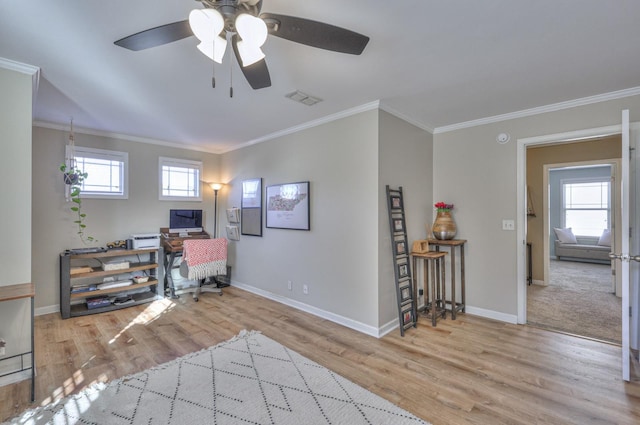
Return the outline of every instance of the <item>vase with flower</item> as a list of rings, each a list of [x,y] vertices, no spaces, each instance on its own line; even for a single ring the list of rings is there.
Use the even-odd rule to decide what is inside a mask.
[[[432,227],[433,236],[437,239],[442,240],[449,240],[454,238],[457,232],[457,227],[455,222],[452,217],[451,212],[454,206],[453,204],[447,204],[443,202],[439,202],[433,205],[437,209],[437,214]]]

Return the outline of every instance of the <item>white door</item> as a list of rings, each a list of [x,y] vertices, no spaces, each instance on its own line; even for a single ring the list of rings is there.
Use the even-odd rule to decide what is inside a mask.
[[[630,197],[631,192],[635,187],[634,181],[629,178],[631,174],[629,112],[627,109],[622,112],[622,164],[621,169],[622,173],[622,195],[621,202],[622,210],[620,227],[622,231],[621,246],[621,252],[611,254],[611,257],[620,262],[620,267],[622,287],[621,289],[622,301],[622,378],[626,381],[630,381],[630,362],[631,358],[630,345],[630,268],[630,260],[640,261],[640,257],[630,255],[630,214],[631,210]],[[634,267],[634,271],[638,268]]]

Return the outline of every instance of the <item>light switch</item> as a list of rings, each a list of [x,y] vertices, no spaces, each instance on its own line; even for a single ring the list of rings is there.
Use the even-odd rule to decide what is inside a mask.
[[[503,219],[502,222],[502,230],[511,230],[511,231],[515,230],[515,221],[513,220],[509,220]]]

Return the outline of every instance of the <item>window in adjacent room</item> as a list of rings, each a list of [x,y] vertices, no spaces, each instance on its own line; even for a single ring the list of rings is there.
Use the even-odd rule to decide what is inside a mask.
[[[74,152],[75,166],[88,174],[81,188],[81,197],[86,198],[119,199],[128,199],[128,153],[115,151],[75,146]],[[67,151],[67,156],[71,154]]]
[[[202,171],[202,162],[189,160],[159,157],[160,181],[160,189],[159,200],[165,200],[202,201],[200,178]]]
[[[562,191],[563,195],[562,214],[564,222],[563,227],[568,228],[570,227],[575,235],[588,236],[600,236],[604,229],[610,229],[610,180],[597,179],[589,180],[582,179],[578,180],[568,179],[562,181]]]

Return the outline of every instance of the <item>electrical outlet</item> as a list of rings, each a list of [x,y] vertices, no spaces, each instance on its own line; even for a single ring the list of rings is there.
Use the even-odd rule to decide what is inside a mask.
[[[5,345],[6,347],[6,342],[4,339],[0,338],[0,356],[4,356],[6,354]]]
[[[287,283],[287,287],[289,291],[291,291],[293,287],[292,286],[292,282],[290,279]]]
[[[309,293],[309,289],[307,284],[304,284],[303,287],[303,292],[304,294],[308,294]]]

